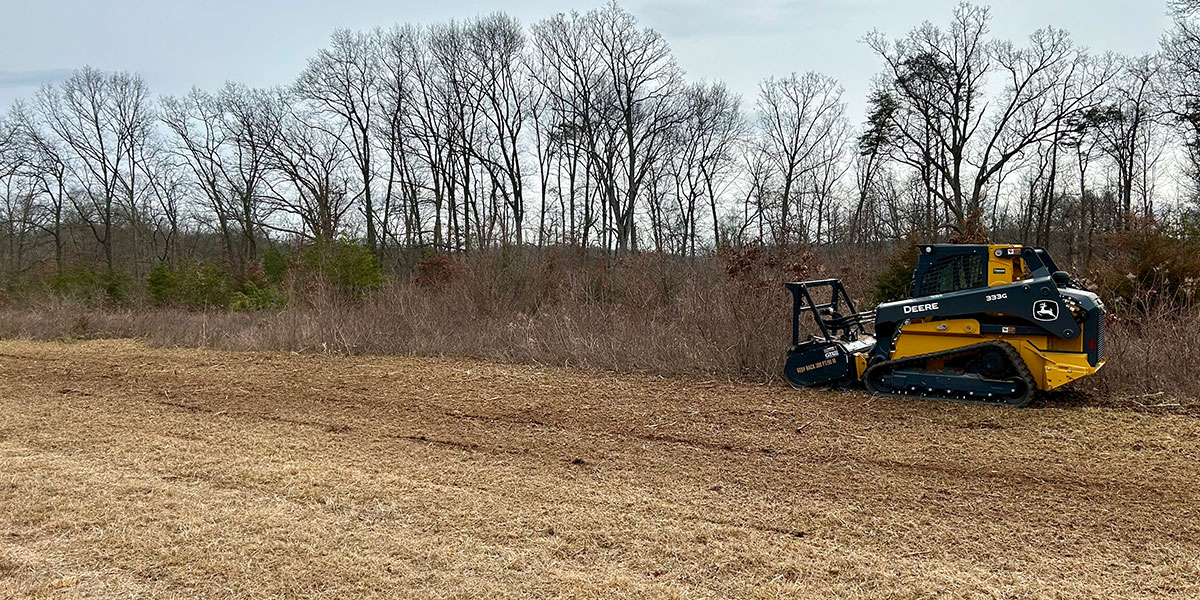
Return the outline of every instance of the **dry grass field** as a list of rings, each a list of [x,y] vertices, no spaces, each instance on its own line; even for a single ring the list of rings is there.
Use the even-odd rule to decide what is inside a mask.
[[[313,598],[1109,598],[1200,597],[1200,423],[1198,407],[1153,397],[1093,403],[1062,395],[1025,410],[869,398],[862,393],[794,392],[781,386],[689,381],[459,360],[154,349],[133,341],[50,342],[0,342],[0,597]]]

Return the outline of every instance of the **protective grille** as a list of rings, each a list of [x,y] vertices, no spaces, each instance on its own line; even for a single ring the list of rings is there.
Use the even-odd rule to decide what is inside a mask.
[[[1097,336],[1096,347],[1097,357],[1097,361],[1104,359],[1105,355],[1105,316],[1102,311],[1098,311]]]
[[[918,287],[915,291],[915,296],[919,297],[981,287],[985,286],[983,256],[979,254],[959,254],[944,256],[937,259],[926,269],[922,276]]]

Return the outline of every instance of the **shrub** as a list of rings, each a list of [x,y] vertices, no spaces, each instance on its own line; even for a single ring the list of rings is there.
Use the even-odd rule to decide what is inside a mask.
[[[288,270],[290,262],[289,256],[277,248],[273,247],[268,249],[264,252],[261,260],[263,273],[269,283],[278,285],[283,282]]]
[[[147,279],[147,295],[150,302],[156,306],[166,306],[174,303],[177,299],[178,277],[167,262],[159,262],[149,273]]]
[[[95,295],[99,288],[95,272],[87,268],[67,267],[57,271],[47,280],[47,285],[51,292],[59,296],[88,301],[96,299]]]
[[[1116,309],[1129,309],[1141,314],[1146,314],[1163,305],[1184,306],[1194,303],[1197,282],[1200,278],[1200,243],[1170,237],[1151,222],[1129,232],[1110,236],[1111,252],[1092,274],[1100,289],[1101,296],[1111,301]]]
[[[228,308],[232,303],[235,286],[231,276],[223,269],[210,263],[206,263],[193,270],[184,271],[191,276],[186,280],[187,286],[184,291],[183,302],[194,308]]]
[[[872,296],[874,303],[892,302],[910,297],[914,272],[919,258],[919,250],[917,240],[914,236],[909,236],[904,241],[890,256],[886,264],[877,274],[874,281]]]
[[[608,304],[622,302],[626,296],[626,291],[621,280],[615,276],[614,270],[607,268],[605,259],[601,258],[596,260],[592,266],[584,272],[581,298],[585,303]]]
[[[305,268],[322,279],[326,283],[331,284],[336,291],[359,297],[382,286],[385,278],[379,258],[365,247],[353,242],[344,240],[336,240],[325,242],[319,242],[310,248],[306,255]]]
[[[811,250],[820,258],[803,263],[813,270],[804,276],[793,267],[804,252],[797,248],[770,257],[766,248],[735,257],[729,249],[716,258],[669,256],[648,252],[617,258],[571,248],[512,249],[506,257],[499,250],[426,257],[425,282],[444,281],[434,289],[402,277],[352,303],[335,294],[317,296],[326,289],[281,288],[257,274],[230,295],[230,306],[240,312],[199,313],[190,310],[112,311],[69,300],[4,308],[0,335],[43,338],[141,336],[157,344],[237,349],[324,350],[350,352],[470,356],[501,360],[674,375],[778,381],[789,338],[790,298],[778,283],[781,279],[864,275],[859,281],[886,290],[887,278],[865,275],[882,266],[892,270],[892,289],[907,296],[916,245],[911,239],[881,262],[887,251],[847,252],[822,246]],[[1096,377],[1083,378],[1074,388],[1101,392],[1095,402],[1139,403],[1135,395],[1164,393],[1182,398],[1200,398],[1200,387],[1186,372],[1200,348],[1200,309],[1161,305],[1146,313],[1124,311],[1109,317],[1109,365]],[[204,297],[198,290],[217,291],[230,279],[214,266],[188,265],[173,270],[157,265],[145,285],[172,291],[167,303],[183,309],[194,304],[183,299]],[[51,281],[58,288],[106,299],[101,273],[77,269],[57,274]],[[308,249],[293,253],[287,284],[321,283],[307,264]]]
[[[68,267],[56,271],[49,279],[46,285],[52,293],[58,296],[86,302],[105,302],[116,305],[126,304],[132,298],[133,280],[123,272],[109,269],[95,270],[84,267]]]
[[[248,281],[243,284],[242,290],[234,294],[231,306],[234,310],[249,311],[278,310],[286,307],[286,297],[275,285],[260,286],[252,281]]]
[[[420,287],[427,289],[438,289],[448,284],[456,278],[460,267],[448,253],[434,253],[417,261],[414,283]]]
[[[35,286],[32,282],[24,280],[16,273],[12,273],[5,279],[0,287],[0,305],[6,304],[16,299],[24,299],[29,297],[31,292],[35,291]]]
[[[725,271],[729,278],[752,287],[776,286],[788,281],[800,281],[809,279],[822,269],[820,261],[810,249],[804,246],[771,247],[758,244],[734,249],[723,250],[721,254],[725,264]]]
[[[236,287],[230,275],[222,268],[211,263],[199,264],[185,264],[174,270],[168,263],[158,263],[147,276],[147,295],[152,303],[157,306],[182,306],[199,309],[220,308],[228,308],[232,303]]]
[[[961,229],[949,237],[948,242],[954,244],[990,244],[990,235],[983,223],[983,208],[979,207],[969,214],[966,219],[961,225]]]

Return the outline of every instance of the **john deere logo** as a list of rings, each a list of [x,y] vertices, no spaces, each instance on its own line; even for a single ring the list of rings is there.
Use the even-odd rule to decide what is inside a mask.
[[[1040,321],[1053,321],[1057,319],[1059,315],[1059,306],[1057,302],[1052,300],[1037,300],[1033,305],[1033,312],[1034,318]]]

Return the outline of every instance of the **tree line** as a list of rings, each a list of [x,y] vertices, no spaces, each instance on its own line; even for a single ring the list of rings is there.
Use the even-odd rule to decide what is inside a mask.
[[[1089,51],[1060,29],[1042,28],[1019,42],[991,37],[989,9],[962,3],[944,26],[927,22],[895,40],[875,31],[862,38],[881,64],[863,116],[849,115],[839,82],[816,72],[767,77],[749,102],[718,81],[688,80],[665,39],[614,2],[590,11],[557,14],[527,27],[504,13],[438,24],[337,31],[290,86],[258,90],[232,81],[219,89],[155,98],[139,74],[83,68],[15,104],[0,120],[0,252],[10,282],[75,263],[144,276],[155,264],[219,260],[239,274],[273,246],[351,239],[382,258],[409,250],[460,251],[511,245],[573,245],[618,254],[646,250],[693,255],[728,246],[886,242],[914,234],[935,240],[985,229],[998,239],[1054,246],[1075,261],[1090,255],[1099,237],[1148,218],[1189,232],[1200,182],[1200,5],[1172,2],[1173,25],[1157,53],[1136,57]]]

